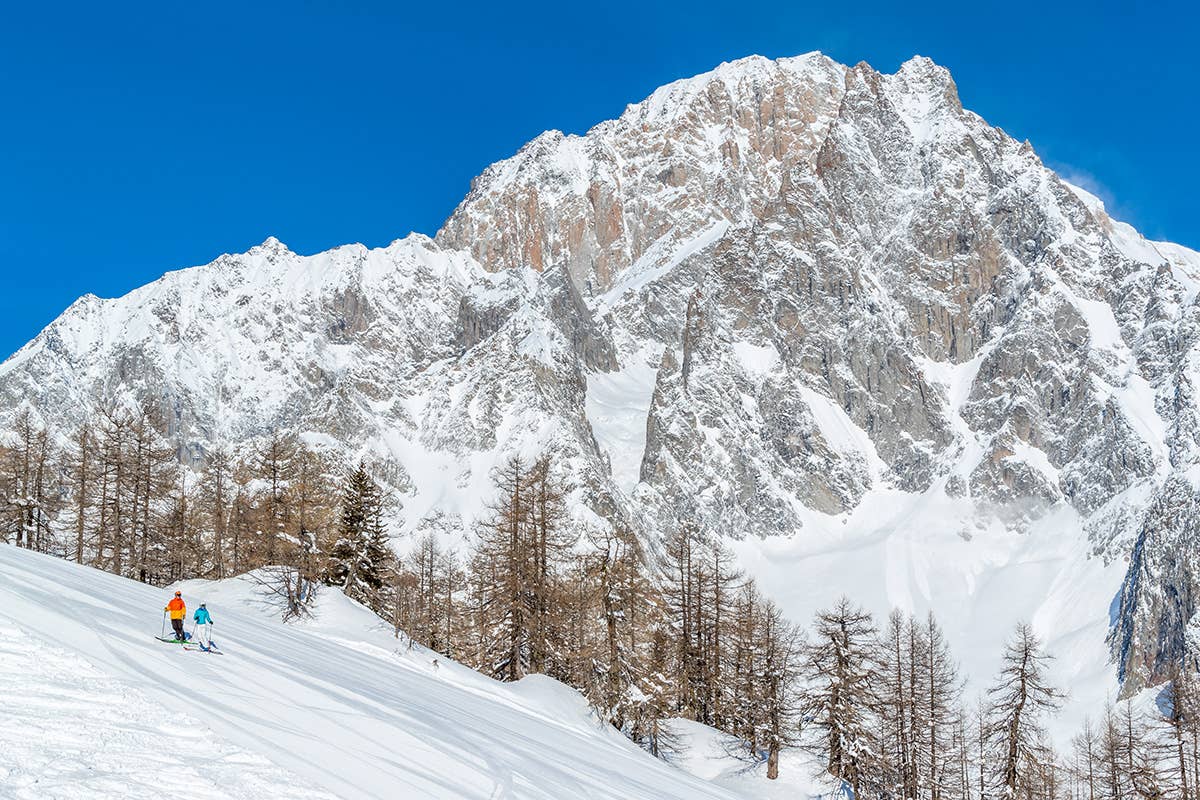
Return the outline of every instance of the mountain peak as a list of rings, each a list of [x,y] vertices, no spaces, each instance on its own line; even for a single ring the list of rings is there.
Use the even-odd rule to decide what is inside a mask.
[[[277,238],[272,235],[266,238],[262,243],[251,248],[246,254],[250,255],[279,256],[292,253],[288,247]]]
[[[940,99],[946,108],[956,111],[962,111],[962,106],[957,91],[957,87],[949,70],[938,64],[928,57],[917,55],[904,62],[892,79],[892,83],[905,93],[914,96],[925,96]]]
[[[897,74],[908,76],[917,76],[929,80],[944,80],[950,78],[950,73],[948,69],[938,64],[929,57],[917,54],[902,63]]]

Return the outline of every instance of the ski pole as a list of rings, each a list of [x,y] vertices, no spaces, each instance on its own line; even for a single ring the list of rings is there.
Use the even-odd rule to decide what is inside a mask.
[[[165,632],[167,616],[167,612],[164,608],[161,638],[165,638]]]

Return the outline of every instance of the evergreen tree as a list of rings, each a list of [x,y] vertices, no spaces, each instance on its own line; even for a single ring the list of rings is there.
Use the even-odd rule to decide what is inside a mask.
[[[363,461],[347,477],[343,488],[340,523],[327,572],[327,583],[344,588],[346,595],[370,605],[374,602],[373,595],[383,584],[390,555],[383,518],[384,503],[381,491],[369,474]]]

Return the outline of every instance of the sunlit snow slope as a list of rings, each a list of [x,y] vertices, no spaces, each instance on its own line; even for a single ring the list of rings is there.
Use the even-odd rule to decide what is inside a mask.
[[[221,657],[157,642],[163,605],[171,593],[57,559],[0,544],[0,797],[37,798],[161,797],[216,798],[614,798],[651,800],[734,797],[726,791],[654,759],[590,716],[580,695],[556,682],[536,676],[512,685],[496,683],[463,667],[397,641],[369,613],[332,590],[321,595],[314,621],[284,626],[256,583],[243,579],[218,583],[192,582],[180,586],[190,604],[206,601],[215,618],[214,638],[226,652]]]

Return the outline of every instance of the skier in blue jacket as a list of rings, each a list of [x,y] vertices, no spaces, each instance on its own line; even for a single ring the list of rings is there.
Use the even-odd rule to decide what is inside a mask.
[[[195,634],[198,642],[201,647],[206,649],[211,646],[211,627],[213,623],[212,618],[206,607],[206,604],[201,603],[194,615],[195,629]]]

